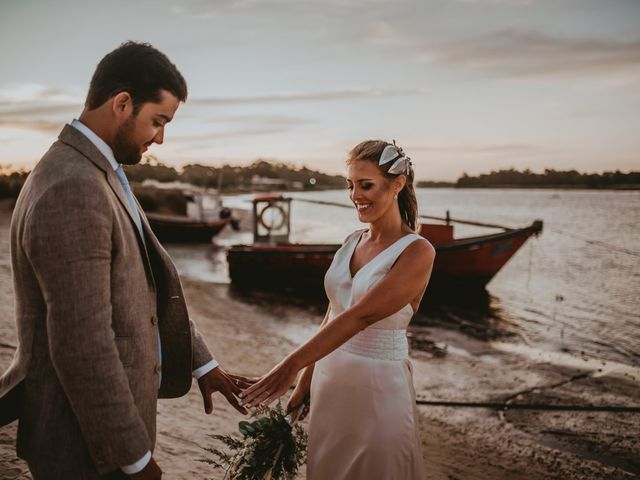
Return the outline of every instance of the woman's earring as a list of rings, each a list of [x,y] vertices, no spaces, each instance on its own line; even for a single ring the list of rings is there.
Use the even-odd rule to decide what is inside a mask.
[[[398,199],[398,195],[396,192],[394,195],[394,199],[398,200],[396,199]]]

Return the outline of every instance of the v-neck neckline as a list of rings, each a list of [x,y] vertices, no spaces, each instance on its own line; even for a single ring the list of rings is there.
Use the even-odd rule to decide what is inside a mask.
[[[351,262],[356,249],[360,242],[364,233],[369,230],[362,230],[351,252],[347,265],[349,275],[352,282],[359,273],[375,260],[381,255],[395,245],[401,240],[410,235],[413,233],[407,233],[379,252],[373,257],[364,264],[353,274],[351,268]]]

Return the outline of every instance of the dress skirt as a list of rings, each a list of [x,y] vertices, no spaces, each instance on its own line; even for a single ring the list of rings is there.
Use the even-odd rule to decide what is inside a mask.
[[[422,451],[418,430],[411,362],[406,358],[392,360],[363,355],[349,351],[348,345],[331,353],[316,364],[312,378],[307,470],[307,480],[421,480],[425,479]]]

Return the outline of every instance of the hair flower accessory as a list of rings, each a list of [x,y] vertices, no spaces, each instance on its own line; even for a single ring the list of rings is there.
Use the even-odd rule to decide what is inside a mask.
[[[397,146],[394,139],[392,144],[387,145],[382,152],[379,162],[380,167],[390,162],[394,162],[388,170],[387,172],[391,174],[401,174],[410,175],[411,173],[412,165],[410,157],[406,156],[401,147]]]

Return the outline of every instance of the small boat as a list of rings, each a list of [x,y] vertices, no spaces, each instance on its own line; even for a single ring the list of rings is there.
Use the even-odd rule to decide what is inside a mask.
[[[287,287],[304,290],[322,289],[324,276],[340,244],[292,244],[288,242],[290,198],[265,196],[254,199],[254,243],[250,245],[234,245],[227,252],[230,280],[235,286],[267,289]],[[469,221],[451,219],[447,212],[447,217],[420,217],[444,221],[444,224],[423,224],[419,233],[433,244],[437,253],[429,286],[429,291],[450,287],[481,289],[491,280],[531,235],[537,235],[542,231],[543,221],[537,220],[527,227],[515,229]],[[501,228],[501,232],[488,235],[455,239],[453,227],[454,222],[484,227]],[[300,201],[339,206],[348,206],[343,204],[296,199]]]
[[[151,227],[161,243],[210,243],[213,237],[219,233],[229,223],[233,229],[238,229],[238,222],[232,215],[231,210],[223,205],[219,194],[210,194],[206,192],[194,191],[183,191],[182,193],[186,201],[186,215],[167,214],[154,212],[145,212]]]
[[[162,214],[150,212],[146,214],[151,228],[161,243],[210,243],[213,237],[219,233],[229,222],[229,218],[207,221],[196,220],[187,216]]]

